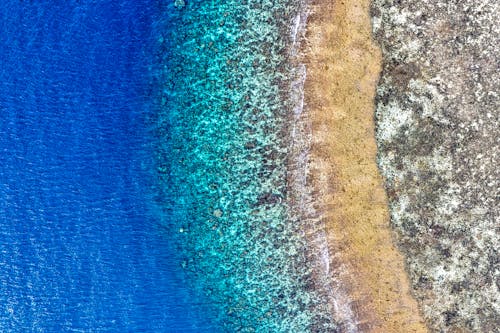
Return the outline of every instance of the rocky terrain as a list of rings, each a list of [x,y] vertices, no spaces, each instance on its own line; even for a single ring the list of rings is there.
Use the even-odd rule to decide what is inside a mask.
[[[383,50],[383,68],[376,96],[376,125],[378,148],[378,164],[385,178],[390,205],[392,226],[396,232],[399,246],[405,255],[414,293],[432,332],[497,332],[500,325],[499,281],[499,159],[499,62],[500,28],[499,23],[500,1],[459,0],[442,1],[416,0],[408,2],[393,0],[374,0],[371,9],[374,36]]]

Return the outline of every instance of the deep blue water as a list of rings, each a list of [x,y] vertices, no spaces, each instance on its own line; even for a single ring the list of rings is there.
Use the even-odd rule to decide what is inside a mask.
[[[148,123],[155,104],[150,96],[151,80],[148,68],[154,60],[150,48],[156,36],[153,28],[165,9],[155,0],[88,1],[70,0],[32,1],[2,0],[0,6],[0,332],[209,332],[210,328],[192,295],[185,287],[173,247],[159,226],[158,210],[155,203],[155,175],[153,171],[154,141]]]

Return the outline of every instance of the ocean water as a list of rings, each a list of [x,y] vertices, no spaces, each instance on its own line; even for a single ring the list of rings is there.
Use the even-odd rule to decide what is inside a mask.
[[[161,227],[155,199],[154,140],[149,120],[154,114],[150,69],[154,59],[152,48],[155,23],[162,14],[162,6],[154,1],[23,1],[5,0],[0,3],[0,167],[0,332],[197,332],[210,330],[205,317],[193,304],[199,303],[185,287],[173,250]]]
[[[116,1],[4,1],[0,3],[0,216],[0,332],[335,332],[330,309],[315,287],[314,270],[304,234],[307,228],[290,206],[290,147],[294,131],[293,118],[300,113],[300,67],[293,61],[303,4],[294,0],[189,1],[128,0]]]
[[[331,304],[319,290],[316,272],[318,262],[313,260],[306,235],[310,227],[305,220],[296,215],[291,203],[293,178],[298,164],[295,158],[300,149],[293,150],[295,121],[301,112],[301,91],[304,78],[304,69],[297,60],[299,31],[305,22],[304,3],[295,0],[267,1],[239,1],[180,1],[164,24],[170,26],[158,38],[158,63],[164,65],[155,70],[161,89],[158,96],[157,135],[160,139],[157,160],[157,169],[162,182],[163,222],[168,237],[176,246],[188,283],[197,296],[205,299],[214,316],[213,321],[218,332],[335,332]]]

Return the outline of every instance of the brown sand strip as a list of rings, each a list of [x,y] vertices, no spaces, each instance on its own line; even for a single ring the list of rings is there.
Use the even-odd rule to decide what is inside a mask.
[[[305,85],[306,110],[310,117],[312,126],[311,181],[327,231],[330,260],[334,284],[345,292],[350,303],[338,306],[351,308],[353,318],[336,318],[346,322],[351,321],[351,325],[345,324],[344,331],[377,332],[427,332],[416,303],[410,294],[409,284],[402,256],[394,244],[389,222],[388,206],[382,179],[376,166],[376,145],[374,131],[374,95],[381,64],[381,55],[371,39],[371,31],[368,0],[314,0],[311,5],[307,29],[307,48],[304,62],[307,67],[307,77]]]

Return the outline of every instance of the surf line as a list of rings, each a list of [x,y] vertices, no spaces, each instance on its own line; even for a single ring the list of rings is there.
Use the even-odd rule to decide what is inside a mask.
[[[416,300],[412,297],[403,257],[395,244],[390,224],[387,200],[382,179],[376,164],[376,147],[374,123],[374,96],[381,68],[381,53],[372,40],[369,10],[370,0],[312,0],[308,5],[308,15],[301,61],[306,69],[304,88],[304,110],[310,122],[310,144],[307,182],[314,199],[313,205],[327,240],[328,252],[328,281],[321,279],[332,291],[333,315],[340,324],[344,332],[428,332],[420,313]]]

